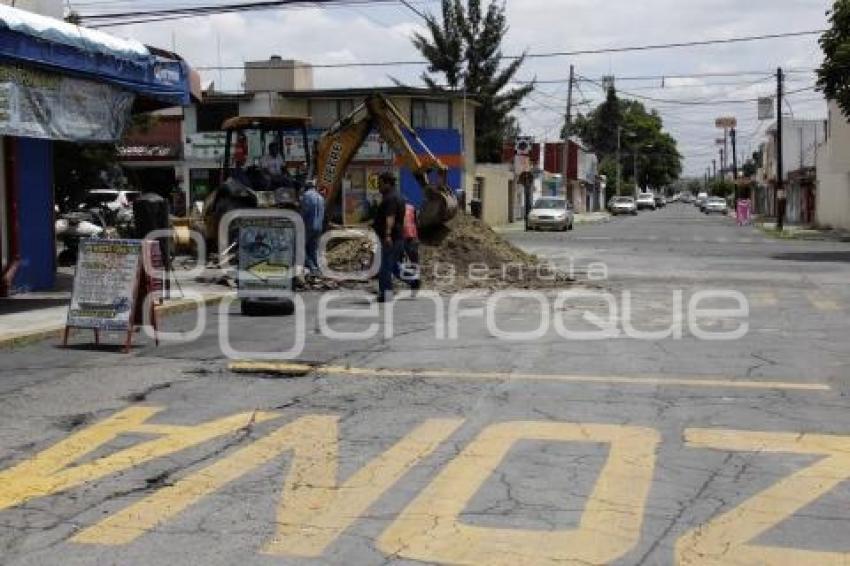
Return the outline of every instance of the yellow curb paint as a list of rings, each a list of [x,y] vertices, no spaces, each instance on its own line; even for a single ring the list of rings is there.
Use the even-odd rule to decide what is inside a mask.
[[[808,564],[845,566],[850,563],[850,553],[797,549],[784,546],[755,545],[752,541],[825,495],[850,477],[850,437],[813,434],[754,432],[728,430],[690,429],[685,432],[685,443],[690,448],[763,453],[784,453],[822,455],[823,459],[786,477],[727,512],[685,534],[676,543],[676,564],[693,566],[719,566],[729,564],[757,566],[787,564]]]
[[[655,430],[629,426],[536,422],[505,422],[488,427],[442,470],[379,538],[378,546],[387,555],[432,563],[468,565],[563,564],[567,563],[604,564],[618,560],[639,542],[646,500],[652,483],[656,449],[661,437]],[[504,460],[512,446],[523,440],[558,442],[603,443],[609,446],[608,458],[587,501],[578,528],[550,531],[482,527],[466,524],[459,518],[469,502]]]
[[[228,369],[235,373],[275,373],[294,376],[312,374],[371,378],[413,377],[447,379],[545,381],[570,383],[619,384],[660,387],[671,386],[717,388],[801,390],[799,391],[830,391],[831,387],[827,384],[778,381],[762,381],[696,377],[692,378],[621,376],[598,376],[489,372],[470,372],[466,370],[432,370],[369,368],[358,368],[339,366],[313,366],[306,364],[239,361],[229,362]]]

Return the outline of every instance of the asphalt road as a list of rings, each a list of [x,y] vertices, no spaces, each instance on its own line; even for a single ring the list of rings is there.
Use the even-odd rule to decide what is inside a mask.
[[[206,311],[199,338],[155,347],[144,337],[131,355],[90,347],[83,332],[68,351],[47,342],[0,355],[0,564],[11,564],[604,564],[844,564],[849,560],[850,392],[850,323],[850,243],[776,240],[723,217],[705,217],[686,205],[559,233],[515,233],[512,240],[585,280],[579,295],[423,297],[371,312],[367,297],[342,297],[321,317],[319,295],[304,295],[299,317],[242,318],[235,305]],[[233,373],[224,351],[239,359],[280,358],[290,348],[316,369],[300,376]],[[196,321],[188,315],[167,320],[168,331],[187,331]],[[300,373],[277,360],[282,373]]]

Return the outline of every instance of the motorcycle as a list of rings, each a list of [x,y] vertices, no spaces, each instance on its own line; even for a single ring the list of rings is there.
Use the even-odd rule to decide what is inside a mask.
[[[82,203],[78,209],[61,214],[55,222],[55,234],[63,248],[58,257],[59,264],[63,266],[74,265],[78,258],[80,240],[91,238],[108,237],[109,231],[107,223],[101,210],[97,208],[87,208]]]

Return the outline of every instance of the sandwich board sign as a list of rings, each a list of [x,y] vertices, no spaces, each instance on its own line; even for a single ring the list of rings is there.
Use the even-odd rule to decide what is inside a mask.
[[[125,348],[128,352],[135,326],[143,324],[143,312],[139,305],[148,293],[157,289],[157,285],[143,270],[143,256],[155,256],[153,247],[159,243],[137,240],[86,239],[80,242],[77,267],[75,275],[72,297],[62,343],[67,346],[70,328],[91,329],[95,335],[95,342],[99,344],[101,331],[126,333]],[[153,301],[150,305],[152,325],[157,327]]]
[[[293,291],[293,278],[296,266],[296,227],[290,220],[283,217],[259,217],[245,217],[238,220],[238,236],[239,240],[238,255],[239,262],[238,295],[241,300],[261,297],[272,297]]]

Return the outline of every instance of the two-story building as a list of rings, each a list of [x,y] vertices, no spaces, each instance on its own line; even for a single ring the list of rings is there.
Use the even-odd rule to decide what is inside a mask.
[[[783,123],[783,167],[782,171],[783,183],[786,190],[786,204],[785,221],[790,224],[811,223],[815,220],[816,200],[816,177],[815,170],[819,145],[826,139],[826,121],[818,119],[802,119],[784,118]],[[763,158],[762,165],[757,174],[757,185],[753,198],[756,213],[768,216],[776,216],[777,145],[776,141],[777,127],[775,123],[767,129],[767,139],[760,146]]]

